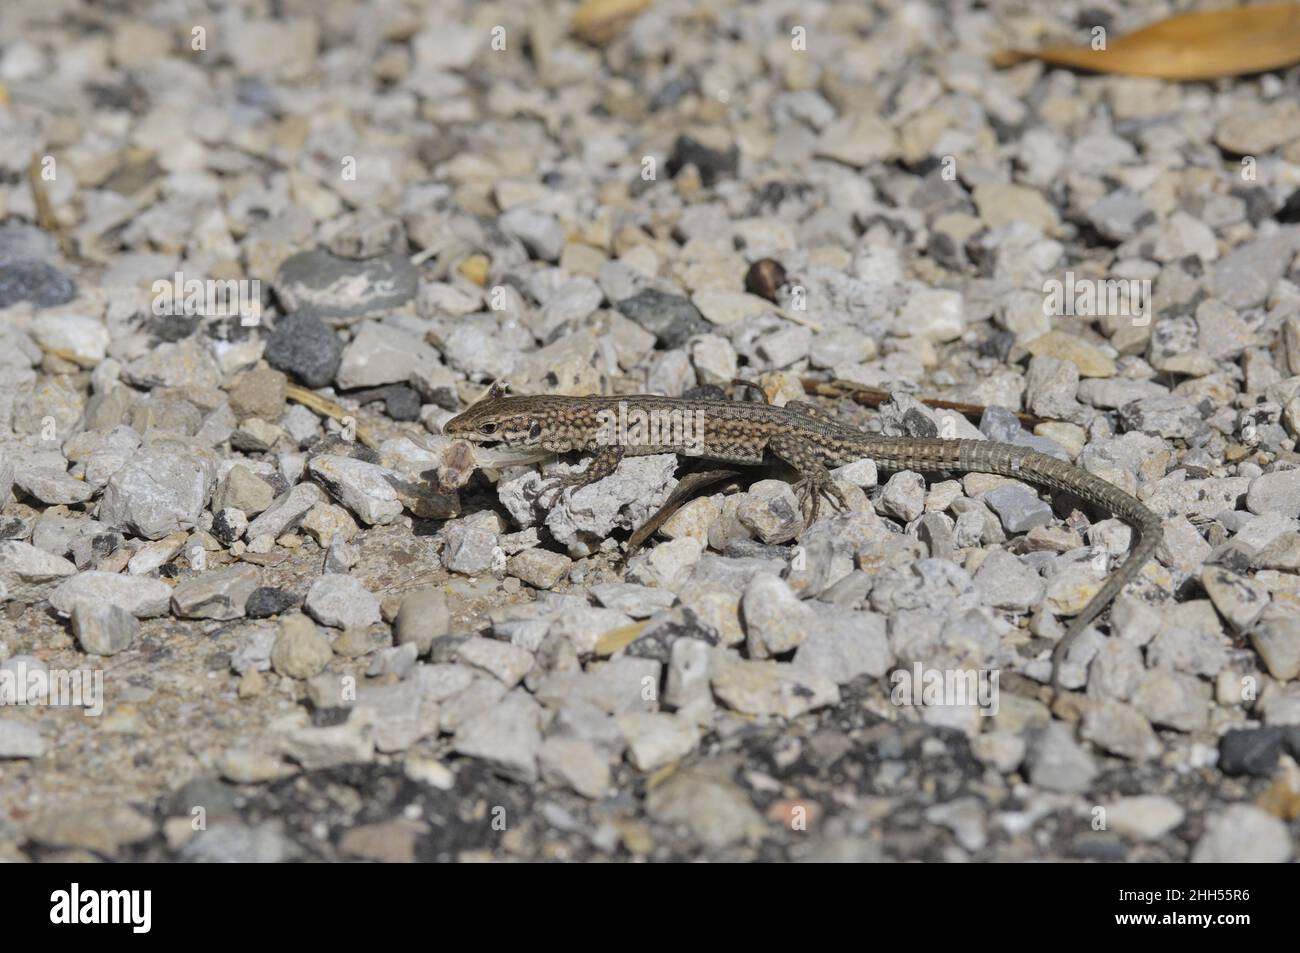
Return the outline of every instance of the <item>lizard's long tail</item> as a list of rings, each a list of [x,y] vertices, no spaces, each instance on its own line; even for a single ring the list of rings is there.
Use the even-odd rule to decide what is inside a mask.
[[[951,469],[989,473],[1021,479],[1033,484],[1070,493],[1087,503],[1104,508],[1133,527],[1135,537],[1128,557],[1076,617],[1072,619],[1053,653],[1053,685],[1057,686],[1060,664],[1072,643],[1138,573],[1155,552],[1162,535],[1162,522],[1158,516],[1133,496],[1099,477],[1054,457],[1020,446],[992,441],[872,437],[868,455],[886,469]]]
[[[996,474],[1025,478],[1029,482],[1068,492],[1091,504],[1104,508],[1133,527],[1134,536],[1129,555],[1078,615],[1073,618],[1052,653],[1052,685],[1057,688],[1061,664],[1074,641],[1138,574],[1154,553],[1162,537],[1162,523],[1159,517],[1135,497],[1095,475],[1051,456],[1033,450],[983,441],[962,441],[976,445],[965,451],[972,456],[972,469],[983,470],[986,465]]]
[[[1071,620],[1064,635],[1057,644],[1052,655],[1052,677],[1054,686],[1058,686],[1058,679],[1061,663],[1075,639],[1119,594],[1127,584],[1133,580],[1153,555],[1161,540],[1162,528],[1160,519],[1147,508],[1134,501],[1145,512],[1141,518],[1117,513],[1119,517],[1131,523],[1135,530],[1135,539],[1127,558],[1088,603],[1080,614]]]

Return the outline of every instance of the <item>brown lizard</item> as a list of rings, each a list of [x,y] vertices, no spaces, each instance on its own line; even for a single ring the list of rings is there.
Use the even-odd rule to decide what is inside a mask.
[[[783,407],[727,400],[698,400],[649,395],[572,397],[562,396],[507,396],[503,387],[494,385],[489,395],[446,423],[443,433],[473,442],[561,453],[579,451],[595,455],[587,470],[560,479],[551,489],[586,486],[611,474],[624,456],[673,452],[731,464],[758,465],[776,458],[793,466],[802,476],[796,487],[808,522],[815,521],[822,494],[844,507],[846,502],[827,469],[867,458],[888,471],[981,472],[1006,476],[1074,495],[1085,502],[1104,508],[1133,527],[1136,536],[1127,559],[1072,621],[1052,654],[1054,684],[1069,644],[1101,613],[1152,556],[1161,537],[1161,519],[1133,496],[1094,475],[1049,455],[1018,445],[986,440],[896,437],[869,434],[838,422],[813,405],[794,401]]]

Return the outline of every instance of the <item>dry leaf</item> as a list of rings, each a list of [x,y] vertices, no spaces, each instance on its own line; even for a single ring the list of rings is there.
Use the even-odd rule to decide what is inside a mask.
[[[575,14],[572,23],[572,32],[578,38],[593,45],[605,45],[624,31],[637,16],[651,5],[652,0],[586,0]]]
[[[595,649],[595,654],[600,657],[606,657],[628,646],[639,637],[649,624],[648,620],[616,628],[603,633],[598,639]]]
[[[286,397],[301,404],[318,413],[332,418],[340,422],[351,416],[350,412],[337,403],[326,399],[303,387],[289,383],[286,387]],[[380,443],[370,432],[368,428],[357,422],[356,427],[356,436],[359,441],[372,449],[377,449]]]
[[[1034,51],[1007,50],[993,56],[995,66],[1008,66],[1035,58],[1051,64],[1100,72],[1178,80],[1202,80],[1280,69],[1300,61],[1300,4],[1286,3],[1191,13],[1162,20],[1126,36],[1108,40],[1105,49],[1095,50],[1088,47],[1057,47]]]

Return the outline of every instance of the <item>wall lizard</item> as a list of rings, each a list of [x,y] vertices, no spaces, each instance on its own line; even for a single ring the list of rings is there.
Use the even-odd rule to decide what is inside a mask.
[[[586,470],[560,479],[551,489],[586,486],[611,474],[624,456],[674,452],[732,464],[759,465],[776,458],[793,466],[802,477],[796,487],[808,523],[816,519],[820,497],[825,495],[843,507],[846,502],[827,469],[869,458],[886,471],[979,472],[1013,477],[1044,488],[1069,492],[1084,502],[1101,507],[1132,526],[1136,536],[1127,559],[1072,621],[1053,652],[1053,684],[1057,682],[1060,664],[1073,640],[1103,611],[1152,556],[1161,538],[1161,519],[1136,498],[1099,477],[1049,455],[1022,446],[987,440],[897,437],[870,434],[840,423],[810,403],[792,402],[783,407],[730,400],[688,399],[649,395],[571,397],[550,395],[507,396],[503,387],[494,385],[489,395],[446,423],[443,433],[477,443],[561,453],[579,451],[595,455]],[[630,412],[647,419],[690,421],[675,432],[670,426],[646,440],[627,440],[616,424]]]

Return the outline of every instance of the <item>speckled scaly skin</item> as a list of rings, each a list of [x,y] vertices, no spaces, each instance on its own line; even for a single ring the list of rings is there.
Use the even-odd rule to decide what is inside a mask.
[[[496,391],[447,423],[444,433],[474,441],[557,452],[582,451],[596,455],[586,471],[561,480],[560,486],[582,486],[611,474],[623,456],[675,452],[734,464],[757,465],[776,457],[795,467],[803,477],[798,486],[810,520],[815,519],[821,494],[845,504],[827,469],[870,458],[882,469],[930,472],[981,472],[1006,476],[1051,489],[1068,492],[1127,521],[1137,534],[1129,556],[1069,625],[1053,654],[1054,677],[1071,642],[1101,613],[1152,556],[1161,538],[1161,520],[1136,498],[1104,480],[1070,464],[1025,447],[992,441],[879,436],[840,424],[811,405],[800,402],[783,407],[725,400],[697,400],[648,395],[613,397],[504,396]],[[610,440],[609,420],[618,418],[621,407],[624,415],[637,411],[665,419],[689,419],[703,424],[688,442],[673,432],[643,442]]]

